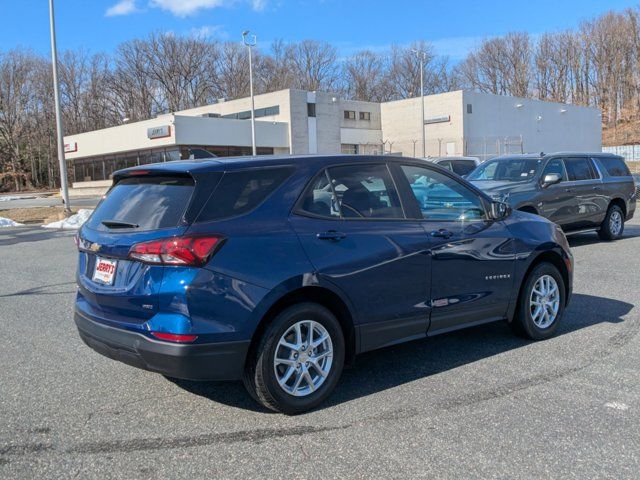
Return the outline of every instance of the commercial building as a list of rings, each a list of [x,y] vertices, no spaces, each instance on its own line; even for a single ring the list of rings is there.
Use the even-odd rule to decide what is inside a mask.
[[[466,91],[454,91],[425,97],[425,118],[421,119],[420,97],[382,103],[347,100],[336,94],[289,89],[255,96],[256,120],[256,139],[258,154],[373,154],[390,153],[422,157],[422,126],[426,131],[426,156],[467,155],[485,158],[506,153],[569,150],[601,150],[601,120],[599,109]],[[210,152],[219,157],[251,154],[250,98],[243,98],[158,116],[153,119],[65,137],[65,150],[75,182],[108,181],[113,171],[130,166],[165,161],[196,158]]]

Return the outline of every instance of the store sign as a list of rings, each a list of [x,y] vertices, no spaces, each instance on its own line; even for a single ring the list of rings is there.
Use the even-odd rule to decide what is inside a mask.
[[[148,139],[154,139],[163,138],[171,136],[171,128],[168,124],[163,126],[148,128],[147,133]]]
[[[70,143],[65,143],[64,146],[64,152],[67,153],[77,152],[78,151],[78,147],[77,142],[72,142]]]
[[[425,119],[424,124],[430,124],[443,123],[450,122],[450,116],[449,115],[445,116],[433,117]]]

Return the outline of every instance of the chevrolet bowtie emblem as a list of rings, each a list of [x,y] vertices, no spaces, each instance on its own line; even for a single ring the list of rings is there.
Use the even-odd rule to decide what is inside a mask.
[[[96,243],[92,243],[89,249],[93,252],[98,252],[100,249],[101,247],[102,246]]]

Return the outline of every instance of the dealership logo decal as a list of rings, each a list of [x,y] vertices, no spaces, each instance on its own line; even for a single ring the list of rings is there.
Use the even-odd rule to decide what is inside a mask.
[[[171,136],[171,128],[168,124],[163,126],[161,126],[148,128],[147,133],[148,138],[151,139],[163,138]]]

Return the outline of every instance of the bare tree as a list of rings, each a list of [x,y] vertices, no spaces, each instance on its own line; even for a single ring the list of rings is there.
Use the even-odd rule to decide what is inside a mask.
[[[33,53],[23,50],[13,50],[3,55],[0,59],[0,139],[4,156],[2,163],[2,179],[12,178],[16,190],[20,191],[25,187],[31,187],[27,172],[28,166],[23,163],[26,149],[26,142],[30,127],[30,114],[34,109],[36,99],[33,78],[33,74],[37,65],[41,60]]]
[[[321,42],[313,40],[305,40],[299,43],[287,45],[286,53],[294,80],[293,86],[304,90],[315,91],[331,91],[338,86],[339,74],[339,69],[337,63],[337,52],[336,48],[325,42]]]
[[[343,70],[342,75],[345,88],[348,96],[353,99],[379,102],[388,100],[392,98],[389,82],[389,66],[387,60],[386,55],[373,52],[369,50],[364,50],[357,53],[345,60],[342,66]]]
[[[220,97],[231,99],[245,97],[249,95],[249,63],[246,47],[238,43],[227,42],[223,45],[219,56],[216,63],[216,86]],[[256,63],[260,62],[259,55],[256,55]]]
[[[270,55],[259,56],[256,60],[255,64],[256,86],[256,90],[262,93],[280,90],[293,87],[294,82],[294,74],[287,56],[287,45],[281,40],[277,40],[272,43],[270,51]]]

